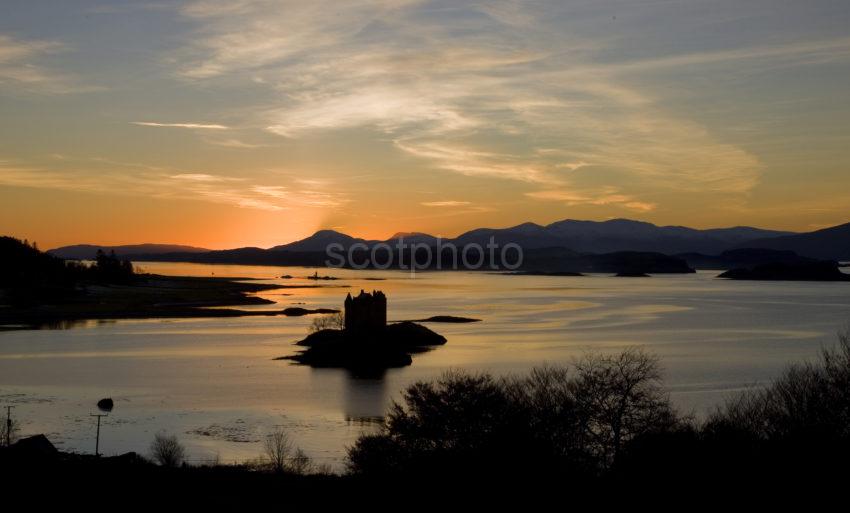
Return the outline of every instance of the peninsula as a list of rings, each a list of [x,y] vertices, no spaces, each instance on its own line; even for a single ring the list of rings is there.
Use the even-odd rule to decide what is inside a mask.
[[[228,307],[267,305],[275,302],[253,295],[267,290],[299,287],[259,283],[244,278],[176,277],[137,273],[130,262],[100,252],[92,265],[64,261],[22,241],[8,237],[0,237],[0,327],[5,329],[58,326],[68,322],[88,320],[160,318],[186,318],[284,315],[295,316],[318,313],[333,313],[337,310],[293,308],[278,310],[244,310]]]

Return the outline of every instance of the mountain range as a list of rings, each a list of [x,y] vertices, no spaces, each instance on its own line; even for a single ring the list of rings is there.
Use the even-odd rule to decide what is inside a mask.
[[[840,225],[811,232],[752,240],[747,242],[747,247],[791,251],[807,257],[845,261],[850,260],[850,223]]]
[[[686,254],[717,255],[725,251],[746,248],[792,251],[802,256],[825,259],[850,260],[850,223],[807,233],[796,233],[743,226],[702,230],[680,226],[658,226],[650,223],[625,219],[617,219],[599,222],[567,219],[543,226],[533,223],[525,223],[507,228],[479,228],[464,233],[452,239],[442,239],[443,244],[452,243],[459,247],[475,242],[485,248],[490,239],[503,246],[508,243],[519,244],[525,251],[549,248],[565,248],[580,254],[598,254],[628,251],[661,253],[669,255]],[[102,247],[89,245],[69,246],[53,249],[50,253],[67,259],[83,259],[92,258],[97,249],[114,250],[117,254],[128,258],[179,261],[224,261],[240,263],[278,262],[282,253],[289,254],[288,260],[301,261],[314,261],[306,257],[307,253],[324,253],[329,244],[336,243],[346,250],[357,243],[369,246],[382,242],[392,245],[402,237],[405,242],[435,246],[438,238],[422,233],[398,233],[383,241],[362,239],[331,230],[320,230],[309,237],[267,249],[255,248],[242,248],[214,251],[186,246],[148,244],[131,246],[110,246]],[[301,260],[298,254],[306,254]]]
[[[458,246],[474,243],[484,246],[492,239],[500,245],[515,243],[527,250],[556,247],[567,248],[580,253],[605,253],[621,251],[649,251],[671,254],[690,252],[715,254],[755,239],[769,240],[774,237],[792,235],[794,233],[748,227],[738,227],[702,230],[679,226],[657,226],[651,223],[622,219],[615,219],[601,222],[574,220],[558,221],[545,226],[532,223],[525,223],[507,228],[482,228],[471,230],[451,239],[443,239],[442,243],[452,243]],[[402,236],[407,243],[424,243],[434,247],[437,237],[421,233],[400,233],[382,241],[361,239],[330,230],[322,230],[309,237],[291,243],[273,247],[271,251],[324,251],[329,243],[341,244],[346,249],[356,243],[371,245],[382,242],[392,245]]]

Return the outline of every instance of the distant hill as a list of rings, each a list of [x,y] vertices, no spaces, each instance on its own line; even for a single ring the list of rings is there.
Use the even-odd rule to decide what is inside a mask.
[[[86,244],[72,245],[48,250],[47,253],[60,258],[72,260],[93,260],[96,256],[98,250],[102,250],[107,253],[114,251],[117,256],[134,256],[170,253],[198,253],[209,252],[209,249],[195,247],[191,246],[167,244],[146,244],[111,246],[102,246]]]
[[[652,251],[670,254],[684,252],[719,253],[741,242],[757,237],[769,237],[789,234],[785,232],[748,227],[737,227],[702,230],[680,226],[657,226],[653,224],[625,219],[615,219],[609,221],[601,222],[566,220],[550,224],[545,228],[548,232],[561,238],[568,246],[577,251],[598,253],[620,251]]]
[[[584,253],[605,253],[625,251],[646,251],[670,254],[691,252],[709,254],[716,254],[751,239],[773,237],[792,233],[748,227],[738,227],[701,230],[679,226],[658,226],[650,223],[623,219],[616,219],[603,222],[574,220],[558,221],[545,226],[529,223],[502,229],[476,229],[460,235],[452,242],[485,244],[491,236],[500,244],[514,242],[527,249],[550,247],[563,247]]]
[[[393,246],[397,241],[402,240],[407,244],[426,244],[429,246],[434,246],[437,244],[438,238],[429,234],[417,232],[398,232],[384,242]]]
[[[357,238],[332,230],[320,230],[309,237],[290,243],[269,248],[273,251],[308,252],[314,252],[319,251],[324,252],[327,246],[333,243],[342,245],[344,249],[348,249],[352,245],[356,243],[368,243],[363,239]]]
[[[604,221],[563,220],[546,225],[526,223],[506,228],[480,228],[466,232],[453,239],[442,239],[443,244],[453,243],[459,248],[474,242],[485,248],[492,238],[500,246],[513,242],[527,251],[549,249],[569,250],[556,252],[557,257],[545,252],[536,254],[535,258],[546,260],[573,255],[633,252],[677,255],[696,267],[728,269],[736,266],[779,261],[791,262],[803,257],[833,260],[850,260],[850,223],[832,228],[801,234],[743,226],[711,229],[697,229],[680,226],[658,226],[651,223],[622,219]],[[321,230],[307,238],[267,249],[245,248],[212,251],[183,246],[151,245],[103,247],[133,260],[146,260],[276,265],[324,265],[326,248],[331,244],[337,243],[345,250],[358,243],[371,247],[381,241],[394,247],[396,240],[403,237],[406,243],[423,243],[433,247],[439,239],[426,233],[397,233],[385,241],[366,240],[332,230]],[[87,245],[58,248],[50,253],[65,258],[91,258],[99,246]],[[755,251],[759,249],[779,251]]]
[[[509,243],[517,244],[526,249],[535,249],[555,247],[574,249],[563,238],[554,233],[549,233],[545,227],[532,223],[524,223],[519,225],[503,229],[481,228],[465,232],[453,240],[449,241],[459,246],[470,244],[477,244],[484,247],[489,243],[491,238],[496,243],[503,246]]]
[[[802,264],[814,262],[818,260],[801,256],[792,251],[761,248],[744,248],[725,251],[717,255],[706,255],[698,253],[686,253],[674,255],[683,259],[692,267],[696,269],[703,269],[724,270],[740,268],[750,268],[764,264]]]
[[[767,238],[761,238],[748,241],[740,247],[760,248],[793,251],[801,255],[813,258],[846,261],[850,260],[850,223],[806,233]]]

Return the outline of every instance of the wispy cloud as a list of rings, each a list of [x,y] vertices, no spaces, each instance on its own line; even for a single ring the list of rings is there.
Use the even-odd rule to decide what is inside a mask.
[[[446,201],[438,201],[422,202],[421,205],[428,207],[456,207],[467,206],[471,203],[467,201],[445,200]]]
[[[64,94],[101,91],[104,87],[86,84],[76,74],[64,73],[38,63],[38,60],[46,56],[71,50],[65,45],[56,41],[34,40],[21,40],[0,33],[0,86],[9,85],[15,86],[15,92],[51,94]]]
[[[264,183],[260,184],[242,177],[218,175],[185,171],[174,173],[174,169],[142,164],[117,162],[99,158],[78,160],[65,157],[60,157],[66,164],[60,168],[0,159],[0,185],[53,189],[106,194],[115,194],[167,199],[191,199],[233,206],[274,212],[296,208],[333,208],[341,206],[349,201],[346,194],[329,187],[316,186],[308,190],[293,180],[297,187]]]
[[[396,149],[434,168],[474,177],[508,179],[557,187],[573,184],[587,174],[617,177],[617,181],[602,185],[625,187],[632,180],[677,190],[745,193],[757,185],[763,163],[747,149],[720,139],[697,121],[673,114],[656,94],[630,77],[650,69],[751,59],[819,59],[843,53],[847,40],[836,40],[674,55],[663,58],[601,61],[593,57],[606,50],[607,39],[582,37],[548,21],[564,14],[558,2],[527,6],[510,1],[439,8],[429,1],[365,0],[342,3],[319,0],[308,4],[268,0],[230,2],[206,0],[189,3],[181,12],[199,25],[197,35],[182,57],[182,76],[197,80],[214,80],[250,72],[256,82],[279,94],[279,105],[262,113],[268,131],[291,139],[340,129],[371,128],[388,134]],[[651,205],[633,200],[630,209],[649,209]]]
[[[229,139],[205,139],[205,142],[212,145],[238,149],[256,149],[268,147],[270,146],[266,144],[251,143],[236,139],[231,138]]]
[[[170,123],[150,122],[134,121],[130,123],[132,124],[141,126],[152,127],[179,128],[194,129],[221,130],[226,130],[230,128],[224,125],[218,124],[185,123]]]
[[[643,213],[650,212],[658,206],[654,203],[640,200],[631,195],[620,193],[616,187],[604,187],[600,190],[547,190],[528,192],[525,196],[540,200],[561,202],[568,206],[583,205],[598,205],[619,207],[636,212]]]
[[[233,181],[241,181],[244,179],[212,175],[201,173],[182,173],[180,174],[172,175],[168,178],[184,181],[194,182],[211,183]]]
[[[597,71],[612,73],[638,72],[642,73],[651,72],[661,69],[694,66],[701,66],[718,64],[726,66],[736,61],[758,61],[762,66],[766,63],[792,65],[822,63],[832,61],[845,61],[850,59],[850,36],[818,40],[797,41],[766,45],[710,51],[699,51],[654,58],[617,62],[598,67],[588,66],[588,70],[593,69]]]

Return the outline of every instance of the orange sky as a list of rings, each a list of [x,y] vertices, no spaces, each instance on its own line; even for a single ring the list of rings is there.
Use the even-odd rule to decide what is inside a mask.
[[[846,34],[847,6],[821,0],[777,6],[769,0],[700,2],[539,2],[437,3],[426,0],[366,0],[360,3],[197,0],[173,5],[123,4],[106,8],[99,2],[56,2],[48,9],[23,1],[0,18],[0,233],[37,241],[43,249],[68,244],[178,243],[213,248],[279,245],[328,228],[367,238],[385,238],[399,231],[421,231],[448,237],[482,226],[503,227],[531,221],[543,224],[566,218],[600,220],[626,218],[701,228],[743,225],[806,231],[850,221],[850,134],[850,38]]]

